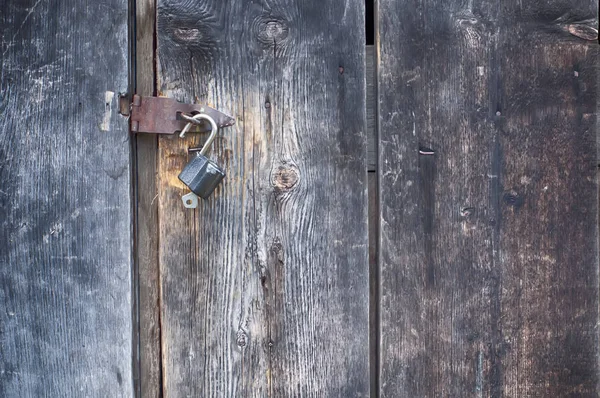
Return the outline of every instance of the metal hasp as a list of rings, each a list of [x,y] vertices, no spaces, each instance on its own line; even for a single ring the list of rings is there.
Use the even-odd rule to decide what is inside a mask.
[[[181,114],[195,114],[202,113],[208,115],[214,119],[219,128],[227,127],[235,124],[235,119],[230,116],[205,105],[180,103],[174,99],[165,97],[147,97],[134,95],[130,110],[131,132],[136,133],[171,134],[182,131],[188,122],[182,118]],[[189,131],[192,132],[207,132],[211,130],[210,124],[204,121],[193,125]]]

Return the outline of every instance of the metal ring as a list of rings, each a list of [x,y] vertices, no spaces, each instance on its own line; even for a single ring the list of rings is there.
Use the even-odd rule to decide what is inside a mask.
[[[191,116],[195,121],[204,120],[208,121],[211,125],[211,133],[209,137],[202,148],[200,152],[201,155],[205,155],[216,136],[218,129],[217,123],[215,121],[212,117],[206,114],[201,113]],[[183,129],[180,134],[180,138],[183,138],[189,130],[194,122],[189,121]]]

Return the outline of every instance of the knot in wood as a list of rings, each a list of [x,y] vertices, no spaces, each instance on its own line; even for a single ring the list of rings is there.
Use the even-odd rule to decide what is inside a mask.
[[[506,192],[503,197],[504,202],[509,206],[513,207],[517,209],[521,207],[524,203],[524,199],[516,192],[511,190],[510,192]]]
[[[275,188],[280,191],[287,191],[291,190],[295,186],[296,186],[299,180],[299,174],[296,168],[292,166],[279,166],[277,170],[273,176],[272,183]]]
[[[470,207],[463,207],[460,212],[461,216],[466,218],[471,216],[473,214],[474,210],[474,208]]]
[[[256,34],[258,39],[262,44],[266,46],[271,47],[275,45],[279,45],[285,41],[289,34],[289,28],[286,23],[282,20],[278,20],[271,17],[270,19],[260,19],[257,25],[257,30]]]
[[[269,250],[270,254],[277,256],[281,256],[283,252],[283,246],[278,238],[275,238],[272,243]]]
[[[457,17],[456,22],[457,30],[462,33],[462,35],[468,46],[473,47],[480,45],[482,37],[482,32],[480,31],[482,27],[477,18],[473,14],[469,12],[464,14]]]
[[[191,28],[175,28],[173,33],[177,40],[183,42],[195,42],[201,39],[202,35],[199,29]]]
[[[269,267],[280,267],[284,265],[284,249],[281,243],[278,238],[275,238],[272,243],[269,249],[269,255],[268,259]]]
[[[237,333],[236,343],[240,348],[244,348],[247,344],[247,337],[246,333],[242,330],[240,328]]]
[[[219,32],[215,32],[215,28],[208,20],[202,19],[198,21],[189,21],[187,17],[176,17],[168,21],[168,26],[165,27],[174,42],[190,51],[190,62],[193,62],[193,67],[198,74],[207,75],[211,73],[211,62],[218,56],[219,48],[217,41]]]

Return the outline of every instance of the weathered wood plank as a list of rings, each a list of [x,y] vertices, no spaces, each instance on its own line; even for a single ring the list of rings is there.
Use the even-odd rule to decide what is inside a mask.
[[[364,6],[362,1],[319,1],[281,0],[272,2],[158,0],[159,92],[187,102],[197,98],[236,116],[237,125],[221,132],[210,156],[227,170],[228,176],[212,198],[193,211],[182,209],[180,195],[185,191],[176,176],[187,161],[186,149],[192,143],[169,137],[159,141],[159,200],[164,386],[166,396],[365,396],[369,393],[368,320],[367,149],[365,129],[365,85]]]
[[[378,369],[379,357],[379,287],[378,237],[379,221],[378,194],[378,189],[377,174],[374,172],[369,172],[368,176],[369,196],[369,261],[370,295],[369,309],[370,327],[369,341],[370,357],[370,397],[376,397],[378,393],[378,385],[379,373]]]
[[[127,120],[118,114],[118,93],[128,91],[127,0],[107,0],[102,2],[7,0],[0,4],[1,57],[0,66],[0,249],[0,397],[107,397],[132,397],[131,245],[130,156]]]
[[[379,211],[377,163],[377,79],[375,46],[371,45],[366,45],[366,102],[368,157],[368,186],[369,252],[370,303],[369,307],[370,329],[369,343],[370,349],[370,397],[376,397],[378,393],[379,333],[379,263],[378,259],[379,225],[380,216]],[[369,7],[369,1],[365,4]]]
[[[368,171],[377,171],[377,82],[376,59],[375,47],[372,45],[366,45],[366,106],[367,128],[368,156]]]
[[[158,256],[159,249],[158,198],[157,184],[158,140],[155,135],[145,134],[137,134],[136,138],[136,173],[136,240],[137,282],[139,306],[138,314],[139,362],[140,371],[139,390],[140,396],[146,398],[160,397],[162,392],[161,384],[162,380],[161,367],[159,271]],[[156,4],[155,0],[136,0],[136,57],[135,61],[136,71],[136,94],[151,96],[156,93],[155,72],[155,46]]]
[[[380,0],[379,5],[379,58],[381,243],[380,250],[381,338],[380,391],[382,397],[490,396],[495,397],[590,397],[598,395],[598,212],[596,140],[597,82],[597,1],[533,1],[525,2]]]

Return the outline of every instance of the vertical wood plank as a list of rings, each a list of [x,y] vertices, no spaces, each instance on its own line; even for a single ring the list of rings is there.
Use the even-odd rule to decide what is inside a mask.
[[[159,248],[158,198],[157,183],[158,141],[156,135],[138,134],[136,138],[136,220],[136,251],[139,310],[138,314],[139,362],[140,371],[139,392],[141,397],[150,398],[160,397],[162,393],[161,355],[160,348],[160,307],[158,254]],[[136,56],[135,60],[136,72],[136,94],[151,96],[156,92],[155,50],[156,24],[156,0],[136,0]]]
[[[119,115],[119,93],[128,89],[128,3],[123,0],[107,0],[102,2],[7,0],[0,4],[1,57],[0,62],[0,280],[0,397],[129,397],[133,395],[132,366],[131,263],[132,236],[131,231],[130,154],[127,119]]]
[[[370,397],[376,397],[378,393],[379,335],[379,263],[378,259],[379,227],[379,209],[377,163],[377,126],[378,122],[377,111],[377,85],[376,54],[374,45],[366,45],[366,105],[368,156],[368,180],[369,256],[370,302],[369,308],[370,330],[369,338],[370,356]]]
[[[377,396],[379,375],[378,369],[379,357],[379,306],[378,302],[379,298],[379,291],[378,246],[378,233],[379,223],[377,174],[373,172],[369,172],[368,176],[369,194],[369,261],[370,283],[369,313],[370,325],[369,341],[370,357],[370,397]]]
[[[597,128],[597,2],[564,0],[517,2],[476,1],[380,0],[379,7],[380,202],[381,206],[380,278],[381,332],[380,392],[382,397],[415,396],[531,397],[598,396],[598,211],[596,138]]]
[[[160,93],[185,101],[201,100],[236,116],[236,126],[222,130],[209,156],[226,169],[229,176],[211,198],[194,211],[182,209],[180,197],[185,191],[176,177],[187,161],[186,149],[194,139],[162,138],[159,143],[159,177],[160,259],[162,302],[164,382],[165,396],[367,396],[369,392],[368,246],[367,203],[367,149],[365,129],[365,83],[364,4],[359,0],[322,2],[290,0],[247,2],[158,0],[158,73]]]
[[[366,45],[366,106],[367,128],[368,156],[368,172],[375,172],[377,169],[377,164],[378,160],[377,155],[377,84],[376,57],[376,48],[372,45]]]

